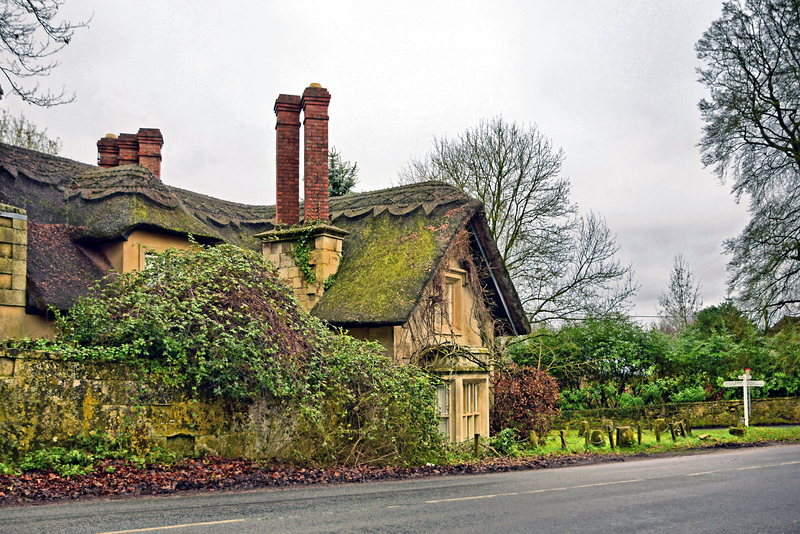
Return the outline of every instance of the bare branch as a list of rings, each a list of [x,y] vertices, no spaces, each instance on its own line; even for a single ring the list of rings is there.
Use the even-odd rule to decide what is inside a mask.
[[[7,81],[11,92],[17,94],[23,101],[39,106],[48,107],[74,101],[74,95],[66,96],[64,88],[58,93],[42,92],[38,83],[31,86],[22,83],[28,78],[47,76],[59,64],[49,59],[62,50],[72,40],[74,29],[88,27],[89,21],[76,23],[55,20],[64,0],[3,0],[0,4],[0,70]],[[0,98],[4,92],[0,87]]]

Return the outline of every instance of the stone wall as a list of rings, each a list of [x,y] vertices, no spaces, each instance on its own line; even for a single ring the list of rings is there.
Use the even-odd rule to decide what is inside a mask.
[[[279,457],[286,443],[285,428],[260,405],[234,406],[228,400],[196,398],[188,392],[168,388],[162,385],[137,379],[131,367],[115,363],[65,361],[45,352],[7,350],[0,354],[0,455],[20,456],[31,450],[47,445],[58,445],[80,434],[95,430],[104,430],[113,435],[128,433],[142,440],[181,453],[209,453],[233,457]]]
[[[658,418],[669,420],[689,420],[693,427],[717,427],[736,426],[743,416],[743,400],[733,400],[731,401],[713,401],[692,403],[667,404],[611,409],[573,410],[563,410],[560,418],[555,421],[555,428],[563,429],[567,427],[578,428],[581,421],[586,420],[592,423],[599,423],[604,420],[611,420],[617,425],[634,425],[640,422],[644,424]],[[750,425],[800,424],[800,398],[751,399]]]

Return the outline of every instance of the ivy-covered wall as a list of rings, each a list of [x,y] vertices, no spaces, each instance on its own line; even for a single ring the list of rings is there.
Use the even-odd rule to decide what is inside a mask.
[[[104,430],[113,435],[128,433],[139,439],[179,453],[210,453],[225,456],[271,457],[280,455],[285,441],[283,432],[271,425],[272,419],[262,405],[236,406],[225,400],[196,398],[188,391],[173,390],[137,377],[131,367],[115,363],[65,361],[47,352],[6,350],[0,354],[0,455],[20,456],[31,450],[47,445],[58,445],[77,435],[95,430]]]
[[[743,414],[743,400],[732,400],[730,401],[713,401],[693,403],[680,403],[608,409],[576,410],[563,410],[561,417],[555,421],[555,428],[565,429],[567,425],[571,428],[578,428],[582,420],[597,423],[608,419],[619,425],[627,425],[646,422],[659,418],[670,420],[689,420],[692,427],[714,427],[737,426]],[[800,424],[800,398],[772,398],[751,400],[750,425]]]

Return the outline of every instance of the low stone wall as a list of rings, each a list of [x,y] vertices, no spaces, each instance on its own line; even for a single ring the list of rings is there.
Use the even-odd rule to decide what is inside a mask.
[[[226,456],[270,457],[279,456],[285,445],[285,429],[278,428],[262,405],[236,406],[226,400],[194,398],[189,392],[171,389],[158,384],[137,379],[131,367],[115,363],[65,361],[45,352],[34,351],[24,352],[11,350],[0,353],[0,455],[20,456],[31,450],[47,445],[58,445],[77,435],[103,429],[111,435],[127,433],[143,443],[157,444],[169,450],[186,454],[204,452]]]
[[[667,420],[688,420],[693,427],[717,427],[736,426],[743,415],[743,400],[733,400],[731,401],[715,401],[692,403],[679,403],[608,409],[576,410],[564,410],[554,424],[556,429],[578,428],[581,421],[586,420],[592,423],[599,423],[605,420],[611,420],[617,425],[634,425],[641,422],[646,427],[648,422],[660,418]],[[751,404],[750,425],[800,424],[800,397],[786,398],[752,399]]]

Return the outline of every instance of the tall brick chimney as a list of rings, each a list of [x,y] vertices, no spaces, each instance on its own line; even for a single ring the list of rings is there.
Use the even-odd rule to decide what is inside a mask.
[[[303,307],[309,312],[323,295],[338,270],[342,254],[344,237],[349,233],[330,224],[328,198],[328,108],[330,93],[318,84],[310,84],[301,97],[281,94],[276,101],[274,109],[277,116],[276,133],[276,228],[254,236],[264,240],[262,250],[265,257],[276,266],[281,277],[292,289]],[[304,143],[305,221],[317,223],[309,226],[299,226],[299,142],[300,128],[299,115],[304,112]],[[296,248],[299,239],[314,245],[302,265],[298,263]]]
[[[312,84],[303,92],[301,104],[304,114],[304,192],[305,220],[329,220],[328,194],[328,106],[331,96],[329,92],[318,84]]]
[[[280,94],[275,103],[274,110],[277,116],[276,129],[276,224],[294,225],[299,223],[299,147],[301,100],[300,96]]]
[[[150,170],[156,177],[160,178],[161,162],[162,160],[161,149],[163,145],[163,138],[159,129],[151,128],[140,128],[136,136],[138,144],[138,164]]]

